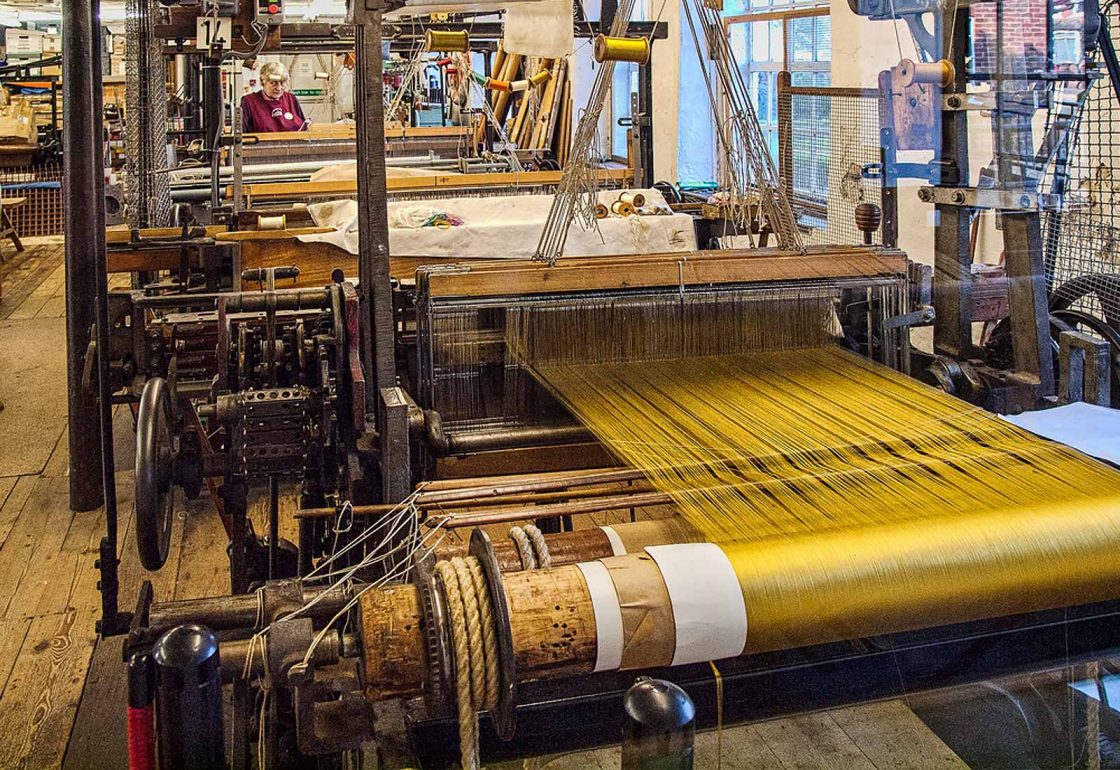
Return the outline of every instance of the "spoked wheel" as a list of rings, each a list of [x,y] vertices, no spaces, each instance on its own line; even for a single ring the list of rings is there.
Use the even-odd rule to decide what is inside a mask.
[[[165,379],[153,378],[147,382],[142,394],[137,419],[135,473],[136,538],[141,562],[146,569],[153,571],[160,569],[166,561],[169,549],[174,510],[174,477],[175,449],[173,443],[170,389]]]

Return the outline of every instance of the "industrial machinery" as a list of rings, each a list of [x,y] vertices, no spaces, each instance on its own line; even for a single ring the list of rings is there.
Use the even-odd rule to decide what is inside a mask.
[[[366,101],[357,126],[360,245],[358,286],[339,279],[322,289],[132,295],[98,325],[96,349],[114,350],[114,336],[144,340],[146,358],[96,357],[102,409],[114,384],[138,391],[137,519],[145,566],[158,567],[166,544],[173,487],[196,493],[206,478],[221,479],[220,497],[230,532],[233,595],[180,602],[158,601],[147,585],[131,615],[117,609],[115,510],[102,556],[106,634],[126,631],[135,725],[149,725],[154,702],[160,755],[247,768],[255,745],[258,762],[279,767],[375,748],[387,765],[439,764],[459,752],[468,766],[475,742],[487,758],[532,755],[613,741],[632,670],[653,670],[683,686],[702,709],[701,726],[881,697],[1093,654],[1116,645],[1116,509],[1098,501],[1025,513],[1007,527],[1007,512],[896,522],[868,547],[846,530],[758,543],[713,545],[682,511],[688,495],[654,484],[656,468],[622,465],[618,448],[597,439],[528,365],[536,324],[561,316],[568,336],[579,337],[589,315],[617,320],[619,334],[601,336],[608,361],[614,344],[669,344],[679,336],[713,355],[736,351],[736,339],[696,333],[706,319],[735,320],[764,337],[786,333],[765,317],[784,301],[809,302],[834,341],[886,379],[912,370],[909,327],[935,322],[936,361],[917,359],[943,387],[1005,412],[1109,390],[1094,363],[1112,355],[1107,342],[1076,334],[1075,316],[1059,316],[1057,357],[1052,353],[1050,304],[1077,300],[1076,286],[1047,297],[1040,240],[1042,198],[1033,190],[1012,199],[1007,186],[1029,182],[1001,171],[1002,187],[968,188],[961,113],[950,92],[934,112],[944,113],[942,173],[926,195],[938,208],[934,284],[895,248],[868,246],[736,250],[527,263],[395,267],[388,252],[382,99]],[[971,343],[968,229],[971,211],[993,200],[1003,219],[1012,296],[1003,368]],[[354,7],[357,93],[380,97],[382,6]],[[966,93],[967,8],[929,8],[943,15],[933,40],[952,44],[953,78],[942,87]],[[302,484],[298,557],[290,561],[281,545],[274,501],[281,478]],[[247,524],[247,489],[258,482],[270,486],[269,535],[259,548]],[[585,513],[656,510],[656,518],[604,527],[572,527]],[[858,216],[873,232],[879,218],[865,207]],[[816,551],[807,547],[828,535],[840,545]],[[225,754],[224,709],[230,708],[230,754]],[[223,682],[233,691],[228,707],[215,696]],[[750,457],[743,465],[766,467],[770,457]],[[937,500],[908,500],[919,513]],[[111,429],[104,471],[112,476]],[[659,334],[625,334],[643,325]]]

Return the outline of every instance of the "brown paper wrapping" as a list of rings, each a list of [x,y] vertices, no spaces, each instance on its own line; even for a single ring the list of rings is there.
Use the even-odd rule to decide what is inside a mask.
[[[650,556],[643,552],[600,560],[611,575],[620,602],[624,639],[620,670],[629,670],[670,665],[673,658],[676,644],[675,623],[670,599],[659,569]]]

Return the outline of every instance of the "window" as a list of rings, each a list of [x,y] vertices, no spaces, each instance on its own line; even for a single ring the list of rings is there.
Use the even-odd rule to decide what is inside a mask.
[[[611,86],[610,123],[609,133],[610,137],[609,154],[621,163],[627,161],[629,153],[628,141],[629,131],[627,127],[618,125],[619,119],[629,118],[631,114],[632,97],[638,93],[638,64],[630,62],[616,62]],[[630,17],[630,21],[646,21],[646,0],[637,0]]]
[[[778,75],[783,70],[791,70],[793,85],[828,86],[831,81],[831,28],[828,6],[817,0],[724,0],[723,17],[732,51],[738,63],[772,155],[778,160]],[[704,142],[702,133],[695,124],[702,120],[712,121],[707,96],[691,39],[686,29],[682,34],[680,98],[680,128],[678,154],[678,175],[682,184],[715,180],[714,137]],[[701,155],[706,152],[710,157],[706,161]]]

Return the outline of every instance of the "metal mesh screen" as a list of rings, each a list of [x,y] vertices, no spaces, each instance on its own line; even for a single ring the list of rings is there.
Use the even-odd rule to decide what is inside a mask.
[[[779,163],[782,182],[794,205],[799,224],[810,229],[804,240],[810,244],[862,244],[862,235],[853,221],[856,204],[867,202],[882,206],[880,179],[865,176],[865,169],[880,163],[880,130],[878,90],[870,89],[795,86],[790,84],[790,73],[782,72],[778,89]],[[881,241],[881,229],[875,241]]]
[[[62,234],[64,230],[63,197],[62,191],[63,165],[59,162],[18,168],[0,169],[0,188],[5,198],[26,198],[26,203],[21,206],[8,208],[8,214],[17,233],[22,237],[31,237]]]
[[[127,221],[131,227],[165,226],[170,223],[171,203],[168,174],[159,172],[167,170],[167,93],[165,60],[152,30],[159,8],[157,0],[128,0],[126,29],[126,132],[127,158],[124,183]]]
[[[1119,96],[1106,75],[1091,84],[1081,115],[1079,131],[1073,131],[1065,176],[1061,211],[1047,215],[1045,236],[1046,261],[1051,287],[1056,289],[1074,280],[1080,288],[1075,294],[1085,293],[1073,306],[1114,322],[1120,318],[1120,234],[1120,115]],[[1120,24],[1111,21],[1113,39],[1118,39]]]

